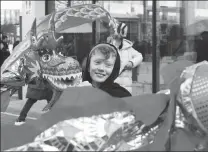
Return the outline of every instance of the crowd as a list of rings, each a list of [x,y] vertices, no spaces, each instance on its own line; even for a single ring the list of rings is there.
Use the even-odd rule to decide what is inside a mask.
[[[0,45],[1,49],[0,47],[1,51],[1,55],[0,56],[1,56],[0,65],[0,67],[10,54],[8,44],[8,37],[7,36],[2,34],[3,33],[0,33],[1,37],[0,38],[0,42],[1,44]]]
[[[9,43],[8,36],[3,34],[1,31],[0,36],[0,49],[1,53],[0,51],[1,55],[0,66],[1,67],[5,60],[10,56]],[[21,41],[17,38],[13,45],[12,50],[14,50],[14,49],[20,42]]]

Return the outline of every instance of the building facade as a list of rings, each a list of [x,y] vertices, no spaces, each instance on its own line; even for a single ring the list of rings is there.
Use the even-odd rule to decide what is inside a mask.
[[[19,30],[20,26],[19,27],[20,22],[19,18],[20,14],[20,10],[18,9],[1,9],[1,31],[8,36],[9,43],[13,44],[17,37],[18,39],[20,36]]]

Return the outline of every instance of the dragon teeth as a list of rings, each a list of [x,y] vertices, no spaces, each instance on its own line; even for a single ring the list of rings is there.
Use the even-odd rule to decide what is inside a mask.
[[[73,81],[75,79],[75,75],[72,75],[71,78]]]
[[[56,80],[60,80],[61,79],[60,76],[56,76]]]
[[[53,81],[51,77],[49,77],[47,78],[51,81]]]
[[[73,87],[79,84],[80,83],[81,83],[82,74],[81,72],[79,73],[66,75],[60,76],[54,76],[46,74],[43,74],[43,77],[48,79],[57,87],[63,89],[67,89],[69,87]],[[58,81],[65,80],[67,79],[71,80],[75,80],[78,82],[70,84],[66,85],[67,84],[56,82]]]
[[[52,79],[55,80],[58,78],[55,76],[53,76]]]
[[[61,76],[61,79],[66,80],[67,79],[67,75],[63,76]]]
[[[67,74],[65,77],[65,81],[68,77],[69,81],[71,79]]]
[[[55,79],[62,80],[60,79],[66,80],[68,77],[69,80],[73,80],[77,78],[81,78],[82,77],[82,73],[80,72],[81,73],[67,75],[59,76],[52,76],[57,78]]]

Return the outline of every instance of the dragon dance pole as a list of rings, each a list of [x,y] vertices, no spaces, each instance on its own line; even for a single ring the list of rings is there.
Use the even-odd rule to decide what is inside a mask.
[[[155,93],[159,91],[159,83],[160,85],[159,78],[159,63],[160,65],[159,58],[159,54],[157,46],[157,2],[158,1],[154,0],[152,2],[152,92]]]

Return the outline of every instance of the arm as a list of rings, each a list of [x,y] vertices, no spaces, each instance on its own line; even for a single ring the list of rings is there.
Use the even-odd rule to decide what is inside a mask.
[[[132,59],[130,60],[133,64],[133,68],[134,68],[140,64],[142,62],[143,58],[142,54],[135,50],[136,49],[131,48],[131,50],[130,50],[132,55]]]

